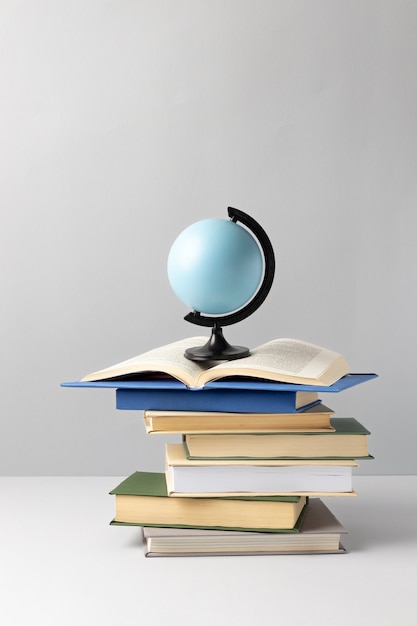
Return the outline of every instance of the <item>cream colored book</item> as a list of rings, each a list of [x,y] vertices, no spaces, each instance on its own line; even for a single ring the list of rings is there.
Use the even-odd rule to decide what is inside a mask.
[[[164,434],[187,433],[191,434],[204,433],[223,433],[284,432],[333,432],[334,428],[331,424],[330,418],[334,411],[320,403],[304,411],[295,413],[251,413],[168,411],[145,410],[143,415],[145,428],[148,434]]]
[[[209,497],[197,498],[172,498],[168,497],[164,473],[156,472],[135,472],[111,491],[116,500],[116,513],[112,524],[128,524],[170,527],[219,528],[241,530],[298,531],[297,526],[307,501],[305,496],[278,496],[271,498],[259,496],[252,498],[213,498]]]
[[[272,459],[276,458],[289,459],[305,458],[310,459],[350,459],[369,458],[368,443],[367,438],[370,433],[354,418],[335,418],[331,421],[335,430],[331,432],[314,433],[305,431],[292,433],[287,432],[261,433],[250,433],[192,434],[188,433],[184,435],[184,444],[186,448],[188,458],[205,458],[210,460],[234,458],[239,459],[249,458]]]
[[[317,496],[356,495],[352,487],[352,469],[358,466],[357,462],[350,460],[265,460],[252,459],[226,460],[188,459],[183,444],[167,444],[165,471],[168,495],[179,497],[201,497],[209,495],[213,497],[248,495],[313,495]]]
[[[207,337],[193,337],[154,349],[114,365],[87,375],[83,378],[82,382],[99,381],[127,375],[164,374],[173,377],[191,388],[202,387],[209,382],[232,376],[247,377],[279,382],[301,384],[312,384],[320,386],[329,386],[350,372],[349,367],[343,356],[331,350],[301,340],[285,338],[272,340],[252,350],[248,357],[219,363],[210,363],[209,367],[204,363],[192,361],[185,357],[184,352],[189,347],[201,345],[207,342]]]

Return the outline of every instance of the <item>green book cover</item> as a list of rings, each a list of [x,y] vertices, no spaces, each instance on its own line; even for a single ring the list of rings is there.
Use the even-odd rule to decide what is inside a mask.
[[[109,493],[113,495],[145,497],[165,498],[169,498],[164,473],[137,471],[123,481]],[[308,505],[308,497],[305,499],[306,503],[303,507],[293,528],[272,528],[231,526],[186,524],[174,523],[150,523],[149,521],[141,522],[128,522],[112,520],[109,525],[120,526],[142,526],[176,528],[197,528],[213,530],[230,530],[241,531],[272,532],[299,533]],[[293,495],[285,496],[266,496],[260,495],[255,497],[247,496],[239,496],[198,498],[199,501],[210,500],[236,500],[292,503],[297,504],[302,496]],[[179,502],[187,498],[178,498]]]
[[[339,434],[348,434],[369,435],[371,434],[369,430],[364,427],[359,421],[352,417],[339,417],[335,418],[330,419],[331,426],[335,428],[334,433],[319,433],[324,435]]]

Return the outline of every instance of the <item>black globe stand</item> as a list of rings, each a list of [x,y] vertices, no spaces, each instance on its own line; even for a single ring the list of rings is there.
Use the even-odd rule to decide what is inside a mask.
[[[185,356],[190,360],[197,361],[230,360],[242,358],[250,354],[249,348],[231,345],[224,339],[222,327],[241,321],[249,316],[263,303],[271,288],[275,272],[275,257],[272,245],[264,229],[251,217],[240,210],[228,207],[228,214],[233,222],[240,221],[255,235],[262,249],[264,256],[264,273],[262,282],[258,290],[251,300],[242,308],[230,314],[221,316],[204,316],[199,311],[194,311],[186,315],[184,319],[189,322],[201,326],[212,327],[211,337],[205,345],[190,348],[185,351]]]
[[[185,351],[185,355],[189,360],[200,361],[229,360],[238,359],[249,355],[250,351],[249,348],[238,346],[233,346],[227,342],[223,335],[222,329],[215,321],[210,338],[207,343],[200,347],[196,347],[190,348]]]

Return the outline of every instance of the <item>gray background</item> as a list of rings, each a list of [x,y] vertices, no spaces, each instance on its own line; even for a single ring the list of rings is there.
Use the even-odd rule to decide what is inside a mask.
[[[343,352],[353,371],[376,371],[380,379],[330,398],[337,415],[354,415],[372,431],[370,446],[376,460],[363,463],[359,473],[408,474],[417,472],[415,418],[417,125],[417,3],[402,0],[382,1],[176,0],[122,1],[9,1],[0,3],[0,32],[1,322],[1,376],[0,473],[7,475],[125,475],[136,469],[162,470],[164,437],[146,437],[140,412],[115,411],[113,391],[64,389],[59,384],[165,343],[201,332],[182,319],[188,311],[172,292],[166,276],[166,259],[173,240],[190,223],[208,217],[226,217],[227,205],[251,213],[269,233],[277,256],[277,274],[269,298],[251,318],[227,330],[228,340],[253,346],[275,337],[295,336]]]

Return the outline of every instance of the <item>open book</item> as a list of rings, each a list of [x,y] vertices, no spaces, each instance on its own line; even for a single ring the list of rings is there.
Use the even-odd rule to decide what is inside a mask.
[[[184,352],[187,348],[207,343],[207,337],[193,337],[154,349],[112,366],[85,376],[81,382],[98,381],[124,376],[160,375],[161,373],[175,378],[191,388],[203,387],[208,382],[232,376],[248,377],[287,383],[320,385],[325,386],[331,385],[349,372],[349,366],[340,354],[319,346],[299,340],[286,338],[272,340],[252,350],[249,356],[231,361],[206,363],[191,361],[184,356]]]

